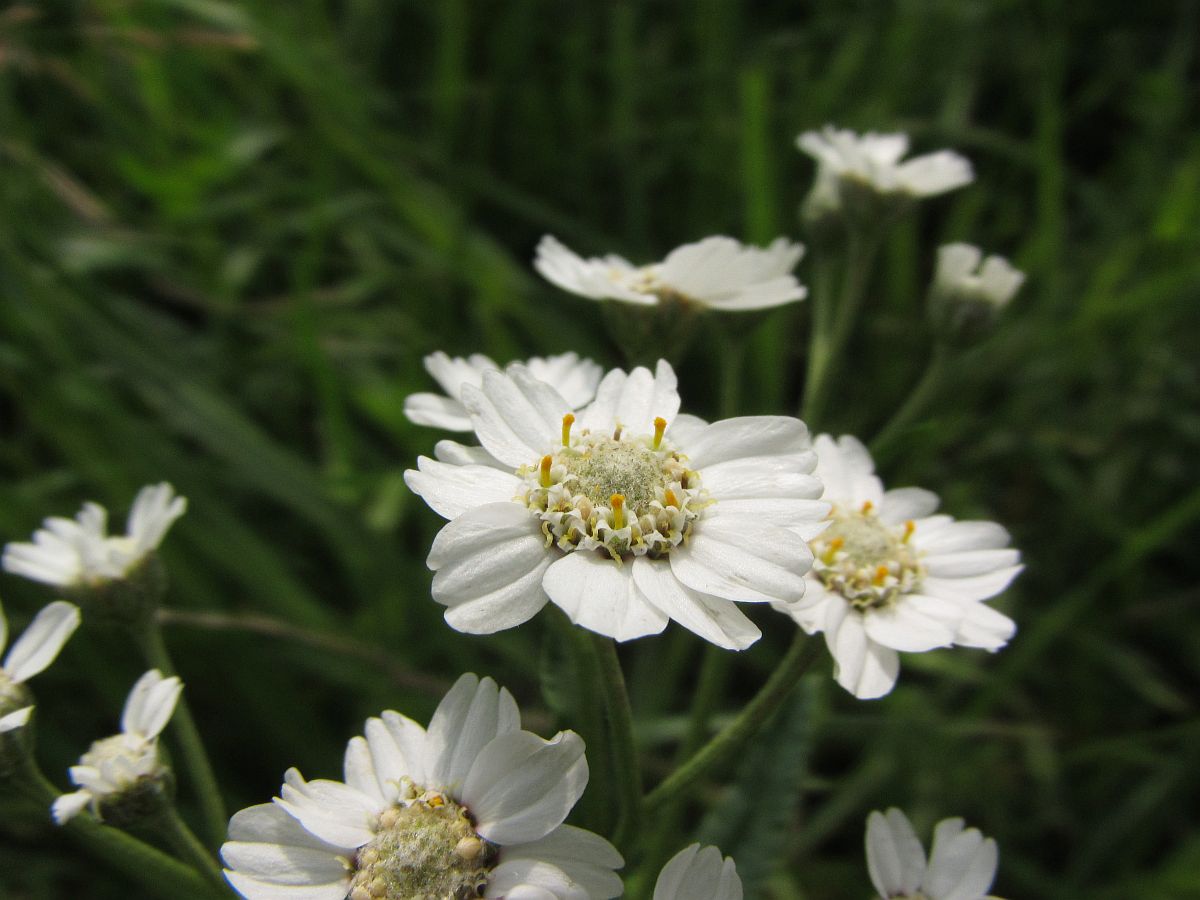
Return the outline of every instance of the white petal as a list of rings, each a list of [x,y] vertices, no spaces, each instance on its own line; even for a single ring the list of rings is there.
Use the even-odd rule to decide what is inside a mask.
[[[349,880],[343,877],[339,882],[323,885],[280,885],[269,883],[235,872],[226,870],[225,875],[230,884],[240,895],[248,900],[344,900]]]
[[[507,690],[499,687],[492,678],[480,679],[471,672],[461,676],[440,703],[431,720],[425,741],[424,765],[428,786],[453,792],[458,791],[484,747],[497,737],[518,730],[520,726],[520,716],[515,701]]]
[[[914,487],[891,489],[883,495],[878,512],[880,520],[887,524],[898,524],[910,520],[919,520],[932,514],[939,506],[939,499],[937,495],[927,490]]]
[[[923,531],[921,522],[917,520],[913,540],[923,553],[937,555],[968,551],[1006,548],[1011,538],[1006,529],[996,523],[985,521],[953,521],[938,528],[926,535]]]
[[[604,378],[598,387],[595,400],[580,413],[580,427],[602,432],[611,432],[618,424],[632,435],[653,434],[655,418],[662,417],[670,424],[678,412],[680,405],[676,376],[670,364],[660,359],[653,375],[645,367],[638,367],[627,374],[621,370],[612,370]]]
[[[230,823],[229,840],[221,847],[221,858],[234,874],[272,885],[311,886],[340,885],[344,894],[348,876],[343,857],[345,850],[323,842],[314,837],[286,812],[273,804],[261,804],[236,813]]]
[[[922,580],[921,591],[927,595],[967,601],[976,601],[988,599],[1005,590],[1011,582],[1022,570],[1023,566],[1017,565],[970,577],[938,578],[927,576]]]
[[[861,615],[850,611],[844,602],[828,605],[829,616],[824,627],[826,642],[835,663],[835,678],[840,685],[859,699],[876,699],[890,693],[898,676],[899,658],[895,650],[873,643],[867,636]]]
[[[964,186],[972,181],[974,176],[971,164],[963,157],[956,153],[944,150],[916,157],[898,166],[895,171],[898,183],[909,193],[919,197],[936,195]]]
[[[780,237],[768,249],[744,245],[729,237],[715,236],[674,249],[664,261],[659,272],[661,280],[679,292],[715,309],[736,310],[762,309],[801,299],[807,293],[789,273],[803,254],[803,247]]]
[[[876,643],[904,652],[923,652],[940,647],[951,646],[955,632],[963,617],[961,604],[937,598],[912,594],[901,597],[891,608],[868,610],[862,618],[867,636]]]
[[[976,828],[964,829],[962,818],[944,820],[936,825],[928,869],[922,882],[922,891],[938,900],[981,900],[993,882],[998,862],[998,851],[994,841],[983,837]]]
[[[186,512],[187,502],[185,497],[175,495],[173,487],[169,483],[163,482],[156,485],[145,486],[138,493],[127,520],[127,533],[135,542],[140,556],[158,547],[170,526]]]
[[[431,393],[422,392],[409,395],[404,399],[404,415],[415,424],[453,431],[472,431],[471,420],[463,404],[451,398]]]
[[[688,542],[670,554],[671,568],[681,582],[695,590],[732,600],[762,602],[772,601],[793,602],[803,597],[805,587],[804,575],[811,565],[812,556],[807,544],[800,536],[786,529],[766,527],[751,517],[720,515],[718,506],[700,519]]]
[[[523,623],[539,611],[548,599],[542,587],[543,572],[561,554],[547,547],[537,528],[537,522],[524,507],[512,502],[486,504],[468,511],[446,525],[435,538],[426,564],[436,572],[432,587],[433,598],[447,607],[446,620],[455,629],[469,633],[491,633]]]
[[[370,796],[339,782],[321,779],[306,783],[295,769],[290,769],[286,774],[280,798],[275,801],[313,835],[331,844],[350,849],[361,846],[372,839],[371,823],[381,810]]]
[[[44,531],[35,533],[35,543],[10,543],[6,545],[2,559],[3,568],[10,573],[39,582],[55,586],[69,586],[75,584],[82,574],[82,564],[80,556],[76,549],[66,542]]]
[[[369,745],[365,737],[356,736],[348,742],[343,759],[344,780],[347,785],[369,796],[381,809],[396,799],[393,791],[387,790],[376,772]],[[372,720],[378,722],[381,728],[383,724],[377,720]]]
[[[734,460],[753,460],[764,458],[761,465],[770,465],[773,458],[790,456],[799,458],[789,463],[789,470],[801,474],[812,473],[817,461],[810,444],[808,429],[801,420],[782,416],[747,416],[722,420],[711,424],[690,438],[683,450],[687,453],[690,466],[701,471],[706,480],[712,467]]]
[[[995,651],[1006,645],[1016,632],[1016,626],[1013,620],[993,608],[980,603],[971,603],[965,607],[965,616],[959,625],[955,635],[955,643],[961,646],[982,648],[991,651]]]
[[[75,605],[64,601],[56,601],[43,608],[13,645],[4,661],[3,668],[13,681],[20,683],[45,670],[54,660],[80,623],[80,611]]]
[[[723,859],[719,849],[711,846],[701,849],[699,844],[693,844],[674,856],[663,868],[656,883],[652,900],[742,900],[743,890],[732,858]]]
[[[88,790],[82,790],[59,796],[52,804],[51,813],[53,820],[60,826],[65,824],[84,810],[93,799],[93,795]]]
[[[929,575],[938,578],[962,578],[987,574],[997,570],[1014,566],[1019,562],[1019,552],[1014,549],[987,549],[925,555],[922,561]]]
[[[463,787],[462,800],[476,818],[478,834],[498,844],[523,843],[544,837],[560,825],[578,800],[587,784],[588,770],[582,739],[573,732],[562,732],[548,742],[529,732],[515,731],[499,736],[486,746],[475,761]]]
[[[153,738],[160,734],[172,715],[183,687],[181,680],[177,677],[164,678],[157,669],[144,673],[135,684],[126,701],[121,722],[122,731],[127,734],[136,734],[146,738]]]
[[[872,882],[882,897],[912,894],[919,888],[925,868],[925,856],[924,851],[908,820],[900,810],[891,807],[886,814],[872,812],[868,818],[866,836],[867,863]]]
[[[465,385],[479,387],[482,383],[483,373],[487,371],[498,371],[499,367],[492,359],[482,354],[473,354],[469,357],[451,357],[440,350],[425,357],[423,363],[426,370],[438,383],[448,397],[460,399],[462,390]]]
[[[441,440],[436,443],[434,449],[434,456],[440,462],[458,465],[484,465],[512,474],[512,468],[497,460],[482,447],[465,445],[449,440]]]
[[[418,470],[405,471],[404,481],[412,491],[422,497],[437,514],[448,519],[453,519],[472,508],[495,502],[512,501],[522,484],[516,476],[489,466],[447,464],[422,456],[418,460]]]
[[[636,291],[622,283],[625,277],[634,274],[634,267],[626,260],[616,257],[582,259],[549,234],[542,238],[537,248],[534,267],[543,277],[566,291],[594,299],[615,299],[645,305],[658,304],[657,296]]]
[[[687,413],[679,413],[672,420],[666,433],[667,438],[676,446],[688,447],[695,436],[709,425],[707,421],[697,416]]]
[[[0,734],[15,730],[28,724],[34,709],[34,706],[26,706],[0,717]]]
[[[523,859],[503,862],[490,873],[488,887],[485,897],[502,898],[506,900],[589,900],[589,895],[585,888],[552,863]]]
[[[473,427],[480,442],[493,456],[515,468],[535,464],[548,449],[552,449],[560,435],[563,415],[571,411],[570,405],[549,385],[536,379],[521,366],[513,364],[506,373],[486,372],[481,388],[465,387],[463,393],[463,402],[471,417]]]
[[[666,627],[667,617],[643,595],[634,582],[629,561],[621,564],[595,553],[577,551],[566,555],[550,566],[543,577],[543,587],[551,600],[565,612],[572,622],[595,632],[623,641],[661,632]]]
[[[371,762],[371,772],[377,783],[374,791],[390,801],[394,799],[396,782],[406,775],[419,785],[425,781],[424,759],[425,749],[425,731],[419,724],[393,711],[386,711],[378,718],[369,718],[365,725],[365,739]],[[347,771],[347,784],[351,782]]]
[[[631,566],[634,582],[645,597],[665,614],[699,636],[725,649],[743,650],[761,638],[761,632],[731,601],[693,591],[678,580],[666,561],[643,558],[634,559]]]
[[[500,865],[516,860],[534,860],[552,864],[566,874],[571,881],[581,886],[593,900],[600,900],[620,896],[623,890],[621,880],[613,870],[624,866],[623,858],[608,841],[596,834],[570,825],[562,825],[544,837],[532,842],[506,846],[501,850]]]
[[[573,408],[579,409],[593,399],[598,384],[603,374],[603,368],[591,359],[582,358],[576,353],[571,352],[543,358],[534,357],[524,363],[533,377],[552,385]]]

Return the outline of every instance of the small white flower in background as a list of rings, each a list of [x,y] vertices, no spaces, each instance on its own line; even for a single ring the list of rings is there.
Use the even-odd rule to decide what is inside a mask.
[[[32,543],[9,543],[4,550],[2,564],[7,571],[36,581],[63,588],[85,588],[128,577],[158,547],[169,528],[186,510],[186,498],[175,495],[173,487],[166,482],[141,488],[129,513],[125,535],[107,535],[107,511],[97,503],[85,503],[75,520],[58,517],[48,518],[34,535]]]
[[[806,204],[809,216],[840,211],[850,199],[844,196],[846,189],[861,189],[884,197],[917,198],[937,195],[964,186],[973,180],[973,170],[968,160],[953,151],[944,150],[902,161],[909,148],[908,136],[902,133],[882,134],[870,132],[862,134],[828,125],[819,131],[807,131],[797,137],[797,147],[818,161],[818,169],[813,190]]]
[[[828,527],[809,542],[815,557],[804,601],[783,608],[809,633],[823,632],[834,660],[837,682],[861,700],[885,696],[893,687],[899,671],[898,651],[919,652],[954,645],[996,650],[1004,646],[1016,631],[1012,620],[981,602],[1003,591],[1021,570],[1018,550],[1008,548],[1009,534],[998,524],[982,521],[958,522],[948,515],[933,515],[938,503],[937,495],[917,487],[884,491],[868,450],[854,437],[819,435],[814,442],[819,462],[815,473],[825,484],[825,499],[833,504]]]
[[[517,365],[505,373],[485,372],[482,388],[465,388],[463,397],[483,452],[449,444],[438,451],[450,463],[422,457],[406,475],[406,483],[449,522],[436,537],[427,561],[434,572],[433,597],[446,607],[446,622],[462,632],[491,633],[524,623],[551,600],[581,626],[621,641],[660,632],[671,618],[718,646],[741,650],[759,638],[759,630],[737,609],[735,602],[794,602],[801,599],[812,558],[805,540],[819,530],[826,514],[806,426],[795,418],[770,416],[736,418],[709,424],[678,412],[680,401],[672,368],[662,360],[656,370],[610,371],[600,384],[595,401],[576,415],[556,390]]]
[[[456,431],[471,431],[470,418],[460,400],[464,385],[481,386],[484,372],[501,370],[491,358],[481,354],[474,354],[467,358],[453,357],[439,351],[425,357],[424,364],[426,369],[445,391],[445,395],[430,393],[418,393],[407,396],[404,405],[405,415],[416,424]],[[534,357],[521,363],[534,377],[555,385],[566,400],[576,409],[586,404],[593,398],[603,370],[600,365],[573,352],[547,357]]]
[[[638,267],[618,256],[584,259],[547,234],[538,245],[534,265],[538,272],[551,282],[568,292],[598,300],[609,299],[650,306],[669,300],[720,311],[744,311],[770,308],[803,299],[807,292],[791,273],[803,254],[803,246],[779,237],[766,248],[745,245],[729,237],[715,236],[674,249],[662,262]]]
[[[712,846],[702,847],[697,843],[686,848],[675,856],[663,867],[655,886],[653,900],[742,900],[743,890],[733,859],[728,857],[723,859],[719,849]]]
[[[953,243],[939,248],[937,266],[929,297],[930,316],[940,335],[955,340],[970,340],[985,332],[1002,309],[1010,302],[1025,280],[1025,275],[1000,256],[993,255],[986,258],[978,247],[963,243]]]
[[[366,722],[365,737],[352,738],[345,753],[345,782],[327,780],[305,781],[295,769],[289,770],[279,798],[234,814],[222,854],[229,883],[248,900],[275,900],[302,896],[307,900],[370,900],[417,897],[516,897],[603,900],[621,895],[622,885],[614,870],[624,864],[620,855],[603,837],[562,823],[585,789],[589,775],[581,738],[568,730],[547,741],[520,728],[520,713],[510,694],[490,679],[464,674],[440,703],[427,729],[390,710]]]
[[[70,602],[56,601],[43,608],[9,650],[0,669],[0,735],[26,725],[33,711],[31,695],[23,682],[45,670],[54,660],[80,623],[79,609]],[[6,646],[8,634],[7,620],[0,605],[0,651]]]
[[[182,683],[178,677],[165,677],[157,670],[149,670],[136,682],[126,701],[121,721],[121,733],[96,741],[69,772],[71,780],[80,790],[59,797],[52,806],[53,819],[61,826],[89,806],[95,815],[121,822],[126,811],[135,816],[144,813],[148,794],[163,791],[169,772],[159,755],[158,737],[172,716],[182,689]],[[130,810],[121,809],[128,803]]]
[[[963,818],[944,819],[935,827],[933,845],[928,863],[921,843],[904,813],[893,807],[885,813],[872,812],[868,818],[865,844],[868,868],[873,885],[884,900],[985,900],[994,879],[998,863],[998,850],[994,839],[986,838],[975,828],[964,829]]]

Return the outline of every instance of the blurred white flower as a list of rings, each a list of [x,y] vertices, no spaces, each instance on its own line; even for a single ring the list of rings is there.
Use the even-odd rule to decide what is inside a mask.
[[[4,548],[2,566],[11,573],[54,586],[68,588],[92,587],[130,575],[159,545],[170,526],[186,511],[186,498],[175,495],[173,487],[166,482],[141,488],[129,514],[125,535],[107,535],[107,511],[97,503],[85,503],[75,520],[58,517],[48,518],[34,535],[32,543],[10,543]]]
[[[71,781],[81,789],[59,797],[53,804],[52,813],[55,822],[62,825],[89,805],[95,815],[120,819],[122,802],[130,800],[136,814],[144,812],[142,791],[161,791],[169,772],[159,755],[157,739],[173,714],[183,686],[178,677],[165,677],[157,670],[149,670],[137,681],[127,698],[121,721],[121,733],[95,742],[81,758],[79,764],[68,769]]]
[[[918,488],[884,490],[867,449],[854,437],[820,435],[814,440],[818,459],[816,474],[825,483],[825,499],[833,504],[828,527],[810,542],[815,559],[809,577],[808,593],[801,602],[782,607],[809,633],[823,632],[834,660],[837,682],[860,699],[877,698],[891,691],[899,671],[898,651],[919,652],[955,645],[996,650],[1004,646],[1016,630],[1012,620],[981,602],[1003,591],[1021,570],[1018,550],[1008,548],[1009,534],[998,524],[982,521],[958,522],[946,515],[933,515],[939,501],[935,494]]]
[[[733,859],[729,857],[722,859],[720,850],[712,846],[701,848],[700,844],[695,843],[681,851],[664,866],[655,885],[653,900],[742,900],[743,890]]]
[[[523,624],[550,599],[581,626],[622,641],[662,631],[670,618],[719,646],[742,650],[761,636],[734,602],[799,601],[812,558],[805,540],[820,528],[829,506],[819,501],[822,485],[811,475],[815,462],[805,424],[789,417],[742,417],[709,424],[678,412],[680,404],[673,368],[661,360],[654,374],[644,368],[610,371],[599,385],[596,399],[576,416],[563,396],[518,365],[505,373],[485,372],[482,388],[465,387],[463,399],[484,452],[468,453],[457,445],[439,448],[445,462],[422,457],[406,475],[407,484],[449,522],[436,537],[427,561],[434,572],[433,597],[446,607],[446,622],[462,632],[489,633]]]
[[[596,834],[562,823],[587,786],[588,774],[583,742],[573,731],[561,732],[549,741],[520,729],[520,713],[511,695],[490,679],[464,674],[437,707],[428,729],[391,710],[367,721],[364,736],[350,740],[344,757],[345,781],[305,781],[295,769],[288,770],[281,793],[273,802],[244,809],[233,816],[222,854],[229,883],[248,900],[274,900],[302,896],[307,900],[373,900],[388,897],[516,897],[603,900],[621,895],[622,885],[614,870],[624,864],[616,849]]]
[[[0,669],[0,734],[22,727],[27,723],[32,713],[32,697],[23,682],[43,671],[52,663],[80,623],[80,613],[75,605],[62,601],[56,601],[43,608],[11,647]],[[7,621],[0,605],[0,651],[6,646],[8,634]]]
[[[985,900],[995,876],[998,863],[998,850],[994,839],[986,838],[975,828],[965,829],[962,818],[945,819],[936,825],[930,858],[927,863],[922,845],[904,813],[894,807],[885,813],[872,812],[867,820],[866,843],[867,864],[873,885],[883,900]]]
[[[549,234],[538,244],[534,266],[546,279],[568,292],[598,300],[611,299],[648,306],[665,301],[675,301],[721,311],[744,311],[770,308],[803,299],[807,292],[791,273],[803,254],[803,246],[779,237],[766,248],[745,245],[729,237],[715,236],[674,249],[662,262],[638,267],[619,256],[583,259]]]
[[[424,364],[426,369],[445,391],[445,395],[430,393],[418,393],[407,396],[404,405],[404,413],[413,423],[454,431],[471,431],[470,418],[461,402],[462,388],[467,385],[481,387],[484,372],[501,370],[491,358],[481,354],[474,354],[467,358],[453,357],[439,351],[425,357]],[[534,357],[521,363],[534,377],[553,385],[576,410],[592,399],[603,371],[600,365],[573,352],[547,357]]]
[[[939,247],[934,290],[960,300],[976,300],[997,308],[1007,305],[1025,280],[1025,275],[1002,257],[993,254],[985,259],[979,247],[964,243],[953,243]]]

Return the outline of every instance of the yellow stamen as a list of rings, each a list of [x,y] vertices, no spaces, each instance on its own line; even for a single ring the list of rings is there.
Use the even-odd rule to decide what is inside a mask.
[[[619,424],[614,428],[613,439],[615,441],[619,441],[621,438],[623,426]]]
[[[833,563],[837,552],[841,549],[844,544],[844,539],[840,537],[835,537],[830,541],[825,553],[822,556],[822,561],[829,566]]]
[[[442,795],[438,794],[431,797],[427,800],[427,805],[432,808],[439,808],[445,805],[445,799]]]
[[[612,508],[613,518],[612,524],[615,530],[622,530],[625,526],[624,506],[625,498],[622,494],[613,494],[610,498],[610,503]]]
[[[873,502],[868,500],[863,503],[861,507],[861,513],[864,515],[870,514],[874,507]]]
[[[908,543],[915,530],[915,523],[911,520],[907,520],[904,524],[904,534],[902,539],[902,543]]]
[[[676,496],[672,490],[668,488],[665,492],[664,497],[664,505],[679,508],[679,502]]]
[[[656,417],[654,421],[655,430],[653,444],[653,449],[658,450],[668,423],[663,417]]]
[[[552,485],[550,473],[553,459],[550,455],[545,455],[542,459],[540,465],[540,471],[539,482],[543,488],[548,488]]]
[[[877,567],[873,581],[876,586],[883,586],[885,580],[890,573],[889,567],[882,565]]]
[[[567,413],[562,420],[562,446],[566,447],[570,447],[570,435],[571,429],[575,421],[575,416],[571,413]]]

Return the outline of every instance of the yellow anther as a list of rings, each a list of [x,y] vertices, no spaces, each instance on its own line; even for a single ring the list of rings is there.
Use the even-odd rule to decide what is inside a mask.
[[[625,497],[620,494],[613,494],[610,498],[610,503],[612,508],[613,518],[612,525],[615,530],[622,530],[625,526],[625,520],[624,509]]]
[[[863,503],[861,507],[861,513],[864,515],[870,514],[874,507],[873,501],[868,500]]]
[[[667,421],[662,417],[656,417],[654,420],[655,433],[654,431],[653,449],[657,450],[660,445],[667,426]]]
[[[829,543],[825,552],[822,556],[822,561],[829,566],[833,563],[837,552],[841,549],[844,544],[844,539],[840,537],[835,537]]]
[[[614,430],[613,435],[613,441],[620,441],[623,429],[623,425],[617,424]]]
[[[540,469],[539,482],[542,487],[547,488],[551,487],[551,467],[553,461],[551,455],[545,455],[540,462]]]
[[[664,494],[664,505],[679,508],[679,502],[672,489],[668,488]]]
[[[911,520],[907,520],[904,524],[904,535],[903,533],[902,543],[908,543],[915,530],[915,523]]]
[[[876,586],[882,586],[890,572],[889,568],[885,565],[881,565],[877,567],[873,581]]]
[[[567,413],[562,420],[562,446],[566,447],[570,447],[570,435],[571,429],[575,421],[575,416],[571,413]]]
[[[428,798],[427,805],[431,808],[440,808],[445,805],[446,800],[444,796],[440,794],[436,794]]]

